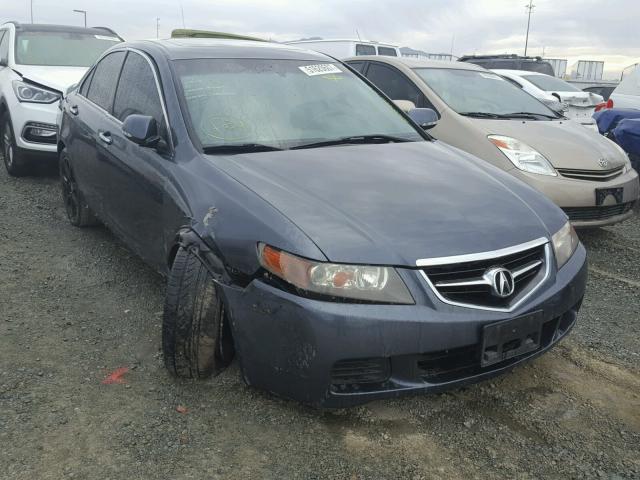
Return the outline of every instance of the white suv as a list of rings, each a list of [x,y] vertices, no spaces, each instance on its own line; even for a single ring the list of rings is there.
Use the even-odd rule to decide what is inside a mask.
[[[103,27],[87,28],[10,22],[0,26],[0,142],[6,168],[10,175],[19,176],[29,174],[35,162],[53,160],[57,158],[57,129],[56,122],[59,98],[68,88],[79,81],[87,70],[104,51],[123,39],[109,29]]]

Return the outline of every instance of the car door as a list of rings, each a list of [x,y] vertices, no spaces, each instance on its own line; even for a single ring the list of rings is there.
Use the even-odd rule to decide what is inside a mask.
[[[161,267],[166,257],[164,250],[163,197],[167,172],[173,165],[170,159],[170,144],[166,119],[155,67],[149,57],[136,51],[128,51],[117,87],[113,109],[114,123],[107,133],[110,143],[104,147],[110,152],[103,160],[106,164],[105,174],[102,180],[102,197],[112,222],[111,226],[137,254],[150,264]],[[123,133],[122,124],[128,116],[134,114],[150,116],[156,120],[162,141],[158,148],[140,146],[128,139]]]
[[[104,132],[110,130],[114,120],[111,113],[118,78],[125,56],[125,51],[117,51],[104,56],[86,77],[79,90],[70,96],[67,102],[65,115],[69,116],[70,132],[63,135],[70,139],[67,146],[75,179],[87,202],[101,219],[108,224],[110,220],[101,195],[102,182],[105,174],[104,157],[107,155]]]
[[[387,95],[391,100],[407,100],[413,102],[416,107],[421,108],[430,108],[437,112],[434,106],[429,102],[425,96],[404,74],[394,67],[384,64],[371,61],[368,66],[365,73],[366,78],[369,80]]]

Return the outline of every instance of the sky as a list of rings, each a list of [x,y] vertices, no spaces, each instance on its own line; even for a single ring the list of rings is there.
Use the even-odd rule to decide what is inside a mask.
[[[449,53],[453,49],[454,55],[494,53],[524,53],[527,19],[526,0],[230,0],[0,0],[0,23],[7,20],[30,21],[30,2],[33,2],[34,22],[82,25],[83,17],[73,9],[87,10],[88,26],[109,26],[127,40],[156,37],[157,17],[160,38],[169,37],[172,29],[179,28],[185,27],[246,34],[282,41],[314,36],[326,38],[361,38],[411,47],[433,53]],[[640,0],[534,0],[535,7],[531,19],[528,54],[569,59],[569,65],[579,60],[605,60],[605,78],[616,78],[624,67],[640,61],[640,39],[638,19],[640,15]]]

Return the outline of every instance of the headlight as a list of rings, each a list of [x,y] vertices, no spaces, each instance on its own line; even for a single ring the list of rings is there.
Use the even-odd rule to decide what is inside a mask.
[[[552,242],[556,259],[558,270],[568,261],[575,251],[578,245],[579,241],[578,237],[572,225],[568,222],[552,236]]]
[[[518,169],[532,173],[553,176],[557,176],[556,171],[547,159],[541,154],[525,143],[510,137],[495,135],[489,135],[488,138]]]
[[[260,264],[272,274],[300,289],[325,296],[345,298],[380,303],[411,304],[415,303],[407,288],[395,269],[391,267],[335,264],[313,261],[296,256],[263,244],[259,244],[258,252]]]
[[[46,89],[29,84],[19,80],[14,80],[12,83],[15,94],[20,102],[50,104],[60,99],[60,94]]]

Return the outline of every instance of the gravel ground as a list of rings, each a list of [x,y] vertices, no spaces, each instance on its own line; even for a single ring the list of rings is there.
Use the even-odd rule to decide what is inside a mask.
[[[240,479],[299,479],[556,478],[640,478],[640,215],[620,226],[580,234],[590,253],[591,272],[587,294],[578,324],[568,339],[548,354],[493,381],[439,395],[424,395],[373,403],[354,409],[319,411],[244,386],[236,364],[218,377],[204,382],[176,381],[165,372],[160,357],[160,323],[164,289],[163,281],[102,228],[79,230],[68,225],[60,200],[58,181],[54,173],[18,180],[7,177],[3,168],[0,176],[0,477],[10,479]],[[102,384],[105,375],[121,367],[128,367],[122,383]]]

